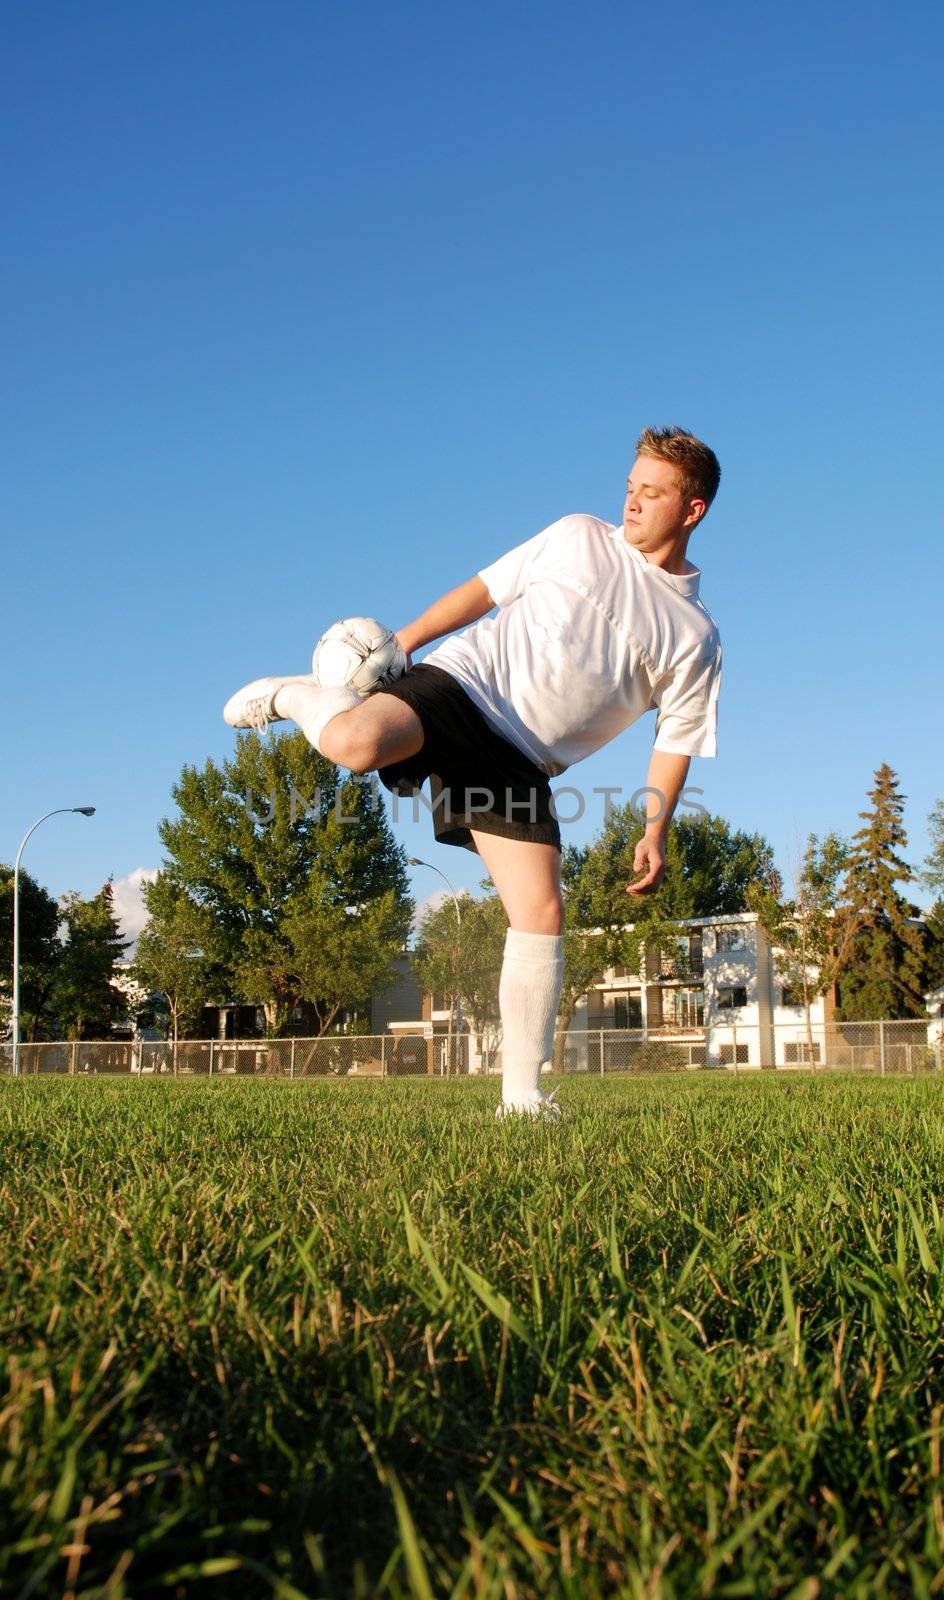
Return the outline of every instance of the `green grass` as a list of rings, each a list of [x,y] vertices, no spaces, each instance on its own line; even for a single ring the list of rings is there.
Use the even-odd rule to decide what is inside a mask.
[[[495,1083],[0,1081],[0,1300],[5,1331],[0,1416],[0,1590],[12,1596],[570,1596],[928,1596],[944,1590],[944,1479],[942,1475],[944,1082],[704,1077],[564,1082],[561,1097],[574,1114],[561,1126],[495,1122]]]

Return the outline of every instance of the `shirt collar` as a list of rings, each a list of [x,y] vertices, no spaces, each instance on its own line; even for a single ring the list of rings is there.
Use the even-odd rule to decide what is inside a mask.
[[[652,580],[661,582],[683,596],[694,599],[698,599],[701,574],[701,570],[689,561],[688,566],[690,570],[682,574],[673,574],[652,563],[626,539],[622,526],[608,525],[608,531],[615,544]]]

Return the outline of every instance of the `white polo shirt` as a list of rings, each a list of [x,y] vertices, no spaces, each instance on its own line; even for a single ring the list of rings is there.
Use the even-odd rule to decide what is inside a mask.
[[[651,709],[657,710],[655,748],[677,754],[715,756],[717,700],[721,676],[721,648],[716,624],[698,597],[700,570],[674,575],[652,564],[626,540],[622,528],[587,515],[566,516],[481,570],[479,575],[500,609],[437,646],[425,659],[453,675],[494,728],[552,778],[607,743]]]

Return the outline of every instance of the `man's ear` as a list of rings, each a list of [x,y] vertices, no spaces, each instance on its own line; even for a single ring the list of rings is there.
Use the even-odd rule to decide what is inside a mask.
[[[683,526],[687,528],[693,528],[697,523],[701,521],[707,512],[708,506],[704,499],[696,497],[690,501],[689,513],[685,520]]]

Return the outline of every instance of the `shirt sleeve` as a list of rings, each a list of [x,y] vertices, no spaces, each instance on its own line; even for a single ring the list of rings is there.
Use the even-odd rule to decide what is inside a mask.
[[[720,642],[716,639],[708,645],[686,657],[654,695],[657,713],[654,749],[669,753],[692,756],[713,757],[717,755],[717,704],[722,672],[722,656]]]
[[[479,571],[478,575],[486,587],[493,601],[499,606],[506,606],[523,593],[531,580],[538,562],[547,549],[555,533],[566,519],[562,519],[512,549],[492,563]]]

